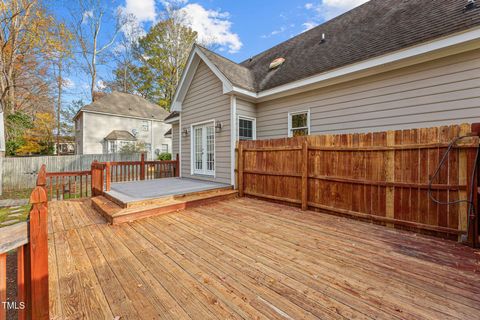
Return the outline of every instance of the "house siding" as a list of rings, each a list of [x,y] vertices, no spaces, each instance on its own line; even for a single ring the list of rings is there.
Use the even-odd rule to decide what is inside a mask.
[[[257,139],[268,139],[288,136],[288,112],[310,110],[311,122],[311,134],[320,134],[365,132],[436,126],[456,123],[480,121],[480,50],[473,51],[365,78],[261,103],[257,104]]]
[[[172,124],[172,158],[176,158],[175,157],[179,152],[179,138],[180,134],[179,129],[179,125],[177,122],[176,124]]]
[[[256,113],[256,106],[254,103],[238,98],[237,99],[237,115],[250,117],[252,118],[256,118],[257,114]]]
[[[83,154],[83,117],[84,119],[83,112],[82,114],[81,112],[75,120],[75,145],[76,143],[75,150],[76,154]]]
[[[230,131],[230,96],[223,94],[222,83],[208,67],[205,63],[200,62],[193,78],[182,105],[181,120],[182,129],[188,128],[190,135],[182,137],[182,176],[226,183],[231,182]],[[222,122],[223,127],[220,133],[215,133],[215,177],[209,176],[191,175],[191,139],[192,135],[191,128],[191,124],[213,120],[217,122]]]
[[[83,137],[82,154],[97,154],[106,153],[104,139],[112,130],[125,130],[130,132],[134,129],[138,130],[137,140],[147,143],[152,145],[153,152],[157,149],[161,150],[162,144],[168,144],[168,149],[172,151],[172,143],[170,138],[165,138],[164,134],[169,130],[171,126],[160,121],[148,120],[110,115],[100,114],[87,112],[83,112],[81,116],[83,123],[83,130],[79,134]],[[142,131],[142,125],[144,121],[148,121],[149,131]]]

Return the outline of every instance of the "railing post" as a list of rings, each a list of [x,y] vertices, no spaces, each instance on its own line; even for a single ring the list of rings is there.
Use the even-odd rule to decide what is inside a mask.
[[[238,186],[239,196],[242,197],[244,196],[244,184],[243,182],[244,178],[243,174],[244,168],[244,158],[243,149],[243,145],[240,141],[238,148]]]
[[[177,152],[176,156],[175,171],[174,177],[179,177],[180,167],[180,162],[179,155]]]
[[[94,196],[95,196],[95,187],[97,172],[95,169],[95,166],[98,161],[96,160],[94,160],[91,165],[91,195]]]
[[[302,174],[301,195],[301,209],[303,210],[307,210],[308,208],[308,141],[305,139],[302,144]]]
[[[145,160],[144,153],[142,153],[141,156],[140,173],[140,180],[145,180]]]
[[[44,163],[41,167],[37,177],[36,186],[42,187],[46,192],[46,183],[47,179],[46,166]]]
[[[30,197],[30,202],[32,205],[29,216],[29,242],[27,246],[27,258],[25,262],[28,269],[26,276],[28,279],[28,286],[27,307],[31,315],[31,319],[45,320],[49,319],[49,298],[48,275],[48,246],[47,213],[47,196],[45,190],[41,187],[36,187],[33,191]]]
[[[106,167],[105,173],[106,171],[106,191],[110,191],[111,187],[111,166],[110,162],[106,162],[105,169]]]

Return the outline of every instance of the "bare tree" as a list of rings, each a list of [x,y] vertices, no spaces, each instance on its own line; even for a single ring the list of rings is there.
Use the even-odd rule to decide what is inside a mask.
[[[72,12],[73,28],[80,50],[80,54],[84,63],[86,73],[90,76],[90,92],[92,101],[98,76],[97,71],[98,65],[102,63],[104,57],[108,52],[107,50],[113,46],[122,28],[121,12],[117,11],[114,17],[115,22],[113,32],[106,41],[102,41],[100,37],[102,30],[102,25],[108,17],[107,15],[110,8],[106,7],[102,1],[98,0],[78,0],[78,7]]]

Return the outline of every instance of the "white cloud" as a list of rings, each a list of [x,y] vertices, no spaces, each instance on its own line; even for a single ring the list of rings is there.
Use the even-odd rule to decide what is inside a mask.
[[[304,27],[303,31],[307,31],[317,26],[319,24],[311,21],[308,21],[302,24],[303,28]]]
[[[83,19],[82,23],[86,23],[87,20],[93,17],[93,10],[88,10],[83,12]]]
[[[228,12],[223,12],[219,10],[208,10],[198,4],[194,3],[192,4],[188,4],[179,10],[184,16],[184,23],[198,33],[198,39],[200,43],[210,46],[211,45],[219,45],[221,49],[228,49],[228,52],[233,53],[238,52],[243,45],[238,35],[231,31],[232,22],[229,20],[230,16]]]
[[[144,22],[155,21],[157,15],[155,5],[155,0],[126,0],[126,5],[121,9],[124,13],[133,15],[140,23]]]
[[[75,87],[75,82],[69,78],[64,77],[62,82],[62,86],[67,89],[71,89]]]
[[[329,20],[339,15],[360,5],[369,1],[370,0],[322,0],[319,4],[308,3],[304,5],[307,10],[315,10],[318,17],[324,20]]]
[[[95,89],[96,91],[100,91],[104,90],[107,86],[105,82],[102,80],[98,80],[96,84]]]

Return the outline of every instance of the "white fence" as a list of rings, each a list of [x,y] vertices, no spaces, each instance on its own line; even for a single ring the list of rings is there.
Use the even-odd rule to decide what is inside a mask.
[[[97,160],[100,162],[111,161],[140,161],[140,153],[135,154],[99,154],[83,155],[61,156],[18,157],[9,157],[1,159],[3,165],[0,163],[2,169],[2,177],[0,177],[0,183],[2,181],[3,191],[10,190],[17,190],[35,187],[36,177],[40,168],[44,163],[48,172],[54,172],[77,171],[90,170],[92,161]]]

